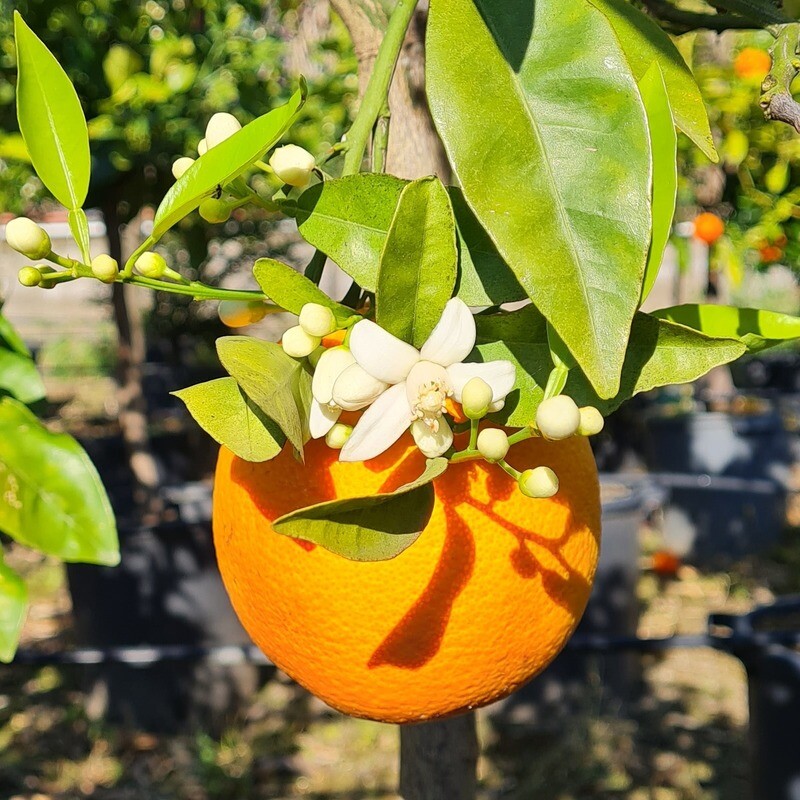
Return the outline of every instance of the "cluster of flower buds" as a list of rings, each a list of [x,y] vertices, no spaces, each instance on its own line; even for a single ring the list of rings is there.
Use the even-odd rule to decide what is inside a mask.
[[[322,338],[331,334],[336,330],[336,319],[330,308],[317,303],[307,303],[302,307],[299,317],[299,324],[284,332],[281,343],[285,352],[293,358],[302,358],[310,356],[321,344]]]
[[[534,427],[544,438],[553,441],[557,441],[569,438],[575,435],[590,436],[600,433],[604,424],[604,420],[599,410],[592,406],[578,407],[572,398],[566,395],[558,395],[542,401],[537,409]]]

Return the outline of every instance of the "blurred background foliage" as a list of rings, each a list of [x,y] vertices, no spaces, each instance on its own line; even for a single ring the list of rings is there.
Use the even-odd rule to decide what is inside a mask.
[[[70,3],[47,0],[0,0],[0,210],[21,213],[44,200],[43,188],[28,166],[18,160],[25,152],[18,134],[14,104],[16,75],[12,11],[15,7],[63,64],[79,93],[89,124],[93,155],[92,201],[98,203],[107,186],[124,181],[129,215],[146,203],[157,203],[172,179],[170,166],[181,155],[194,155],[208,119],[214,112],[229,111],[244,124],[287,100],[302,73],[310,83],[310,96],[302,120],[292,129],[292,140],[316,153],[338,140],[345,129],[357,88],[356,63],[344,25],[327,13],[327,2],[309,14],[299,12],[300,0],[226,2],[222,0],[148,0],[142,3],[117,0],[80,0]]]

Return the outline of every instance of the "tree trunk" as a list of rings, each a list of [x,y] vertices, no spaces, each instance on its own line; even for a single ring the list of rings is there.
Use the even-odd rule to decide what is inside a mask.
[[[474,800],[476,794],[478,745],[474,712],[450,719],[401,727],[400,733],[400,795],[407,800]],[[450,169],[428,109],[424,88],[424,34],[427,17],[427,3],[423,1],[417,10],[406,37],[389,94],[390,117],[386,172],[408,179],[434,174],[447,184],[450,177]],[[388,17],[386,3],[379,0],[330,0],[350,32],[359,64],[359,86],[362,96],[367,84]]]

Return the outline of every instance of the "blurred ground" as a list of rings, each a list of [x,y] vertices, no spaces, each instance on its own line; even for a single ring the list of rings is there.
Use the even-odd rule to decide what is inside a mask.
[[[206,735],[156,736],[88,721],[83,711],[77,669],[14,667],[0,668],[0,798],[32,800],[92,798],[99,800],[246,800],[395,798],[397,733],[394,727],[345,718],[331,711],[281,675],[274,674],[248,708],[217,741]],[[489,711],[481,712],[481,798],[572,800],[601,797],[631,800],[736,800],[747,797],[747,690],[744,669],[733,657],[708,649],[693,649],[644,658],[645,691],[635,705],[608,708],[599,677],[588,685],[584,710],[573,717],[560,737],[521,730],[500,736]],[[797,590],[800,539],[792,532],[786,545],[766,558],[744,560],[728,573],[703,574],[686,565],[670,581],[645,573],[640,582],[641,636],[702,633],[709,611],[743,612],[777,594]],[[8,560],[29,580],[34,601],[21,645],[49,651],[70,645],[70,605],[60,565],[14,547]]]

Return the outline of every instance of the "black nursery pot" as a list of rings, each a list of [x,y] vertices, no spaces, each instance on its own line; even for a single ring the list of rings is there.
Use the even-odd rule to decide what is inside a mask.
[[[77,646],[104,648],[137,645],[198,647],[250,644],[249,639],[237,620],[224,589],[215,561],[210,524],[210,489],[194,483],[169,490],[181,515],[178,521],[149,527],[120,526],[121,564],[114,568],[75,564],[66,567],[75,621],[75,637]],[[223,664],[208,660],[189,658],[182,660],[166,660],[144,665],[109,663],[86,670],[89,715],[153,731],[168,732],[198,726],[219,731],[231,715],[235,715],[259,685],[259,668],[251,664]]]

